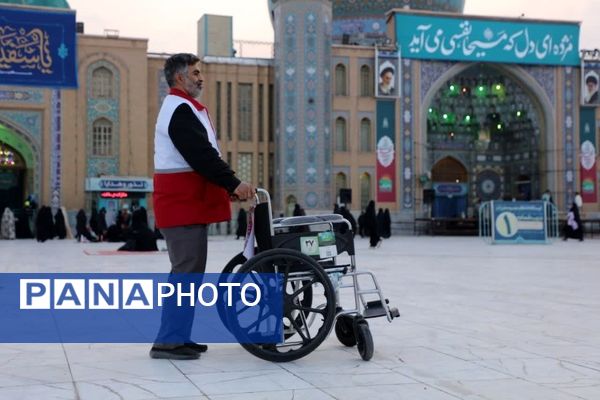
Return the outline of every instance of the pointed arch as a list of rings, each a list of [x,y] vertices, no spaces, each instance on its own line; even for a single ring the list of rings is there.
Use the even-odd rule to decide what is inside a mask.
[[[445,182],[468,183],[468,173],[467,169],[460,161],[453,157],[448,156],[441,159],[434,164],[431,171],[432,179],[433,182]]]
[[[41,161],[42,153],[41,149],[31,135],[9,121],[5,120],[0,117],[0,140],[8,145],[18,152],[24,161],[27,172],[27,177],[25,185],[26,191],[30,193],[35,193],[41,197],[42,193],[42,189],[41,185],[42,177]]]
[[[529,96],[533,104],[538,110],[540,114],[540,130],[546,134],[541,136],[541,143],[540,147],[545,155],[543,170],[547,171],[544,177],[546,187],[557,188],[559,176],[553,172],[553,167],[557,162],[557,154],[549,149],[557,133],[557,127],[554,121],[554,107],[544,88],[524,69],[518,65],[496,64],[485,64],[491,68],[495,69],[516,82]],[[427,126],[428,111],[437,93],[444,88],[451,79],[472,67],[474,63],[457,63],[443,73],[431,86],[423,98],[420,116],[421,126]],[[429,160],[429,155],[427,151],[427,146],[420,146],[420,168],[423,172],[428,159],[432,165],[435,160]],[[428,139],[423,136],[423,143]]]

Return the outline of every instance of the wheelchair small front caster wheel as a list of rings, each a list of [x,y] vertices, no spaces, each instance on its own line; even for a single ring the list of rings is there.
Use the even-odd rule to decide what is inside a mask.
[[[374,345],[373,340],[367,321],[361,320],[355,323],[355,331],[357,344],[357,348],[362,359],[368,361],[373,357],[374,349]]]

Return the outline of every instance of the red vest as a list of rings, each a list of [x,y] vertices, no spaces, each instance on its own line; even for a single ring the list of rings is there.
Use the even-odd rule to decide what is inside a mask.
[[[183,103],[189,104],[200,121],[200,112],[207,118],[207,111],[201,104],[187,96],[183,97],[180,91],[172,90],[170,95],[165,98],[157,119],[155,135],[155,166],[153,198],[156,226],[162,228],[229,221],[231,217],[231,209],[228,191],[223,188],[209,181],[191,168],[174,146],[168,134],[168,126],[175,109]],[[212,126],[205,126],[209,135],[215,135]]]

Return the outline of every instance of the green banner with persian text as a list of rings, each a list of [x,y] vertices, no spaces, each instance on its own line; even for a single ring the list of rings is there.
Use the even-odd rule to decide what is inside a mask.
[[[579,51],[579,41],[580,27],[578,23],[480,18],[469,16],[440,16],[431,14],[395,12],[397,41],[403,58],[451,60],[477,62],[487,62],[578,66],[580,62]]]

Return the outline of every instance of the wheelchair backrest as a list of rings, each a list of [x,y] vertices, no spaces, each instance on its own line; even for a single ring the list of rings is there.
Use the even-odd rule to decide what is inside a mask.
[[[254,220],[255,236],[259,252],[273,248],[271,235],[272,229],[272,219],[269,207],[269,203],[264,202],[256,205],[254,212]]]

